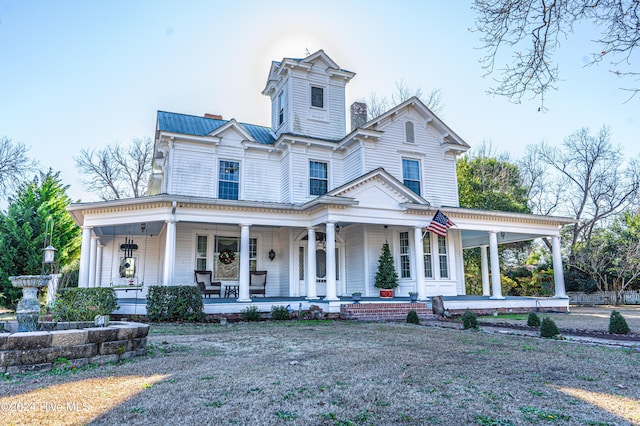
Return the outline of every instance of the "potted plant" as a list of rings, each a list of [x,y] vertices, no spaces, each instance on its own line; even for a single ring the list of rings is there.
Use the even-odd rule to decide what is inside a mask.
[[[361,301],[362,292],[353,292],[352,294],[352,298],[353,302],[357,304],[358,303]]]
[[[418,292],[409,292],[410,302],[412,303],[416,303],[417,301],[418,296]]]
[[[393,289],[398,287],[399,278],[394,266],[394,261],[389,248],[388,242],[385,242],[382,247],[380,256],[378,262],[378,269],[376,273],[374,286],[380,290],[380,298],[389,298],[393,297]]]

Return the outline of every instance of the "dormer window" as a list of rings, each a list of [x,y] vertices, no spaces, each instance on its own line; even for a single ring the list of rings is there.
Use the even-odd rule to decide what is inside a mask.
[[[323,87],[311,86],[311,106],[313,107],[320,108],[324,108],[324,91]]]
[[[414,126],[412,122],[408,120],[405,124],[405,141],[408,143],[414,143],[415,141]]]

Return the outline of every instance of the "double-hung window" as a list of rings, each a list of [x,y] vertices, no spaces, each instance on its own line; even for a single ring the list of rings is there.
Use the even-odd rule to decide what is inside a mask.
[[[433,278],[432,254],[431,241],[431,234],[428,232],[426,232],[423,239],[424,266],[424,274],[425,278]]]
[[[207,263],[208,241],[208,237],[205,235],[198,235],[196,243],[196,270],[207,270]]]
[[[218,198],[222,199],[235,200],[239,200],[239,186],[240,166],[239,162],[223,160],[221,160],[219,164],[220,165],[219,174],[219,185]]]
[[[411,276],[410,260],[409,239],[409,232],[399,232],[400,248],[400,262],[401,278],[410,278]]]
[[[421,195],[420,186],[421,188],[420,169],[420,163],[418,160],[402,159],[403,177],[403,182],[405,186],[406,186],[414,192],[419,195]]]
[[[284,92],[283,92],[278,95],[278,102],[277,106],[278,110],[278,126],[283,124],[284,123],[285,115],[284,111],[285,107],[285,103]]]
[[[310,178],[309,183],[310,191],[310,195],[314,196],[318,196],[323,195],[327,193],[328,183],[328,164],[324,162],[310,161],[309,164],[309,174]]]
[[[441,279],[449,278],[448,267],[448,262],[447,249],[446,238],[438,235],[438,246],[439,270]]]
[[[324,108],[324,89],[321,87],[311,86],[311,106],[313,107],[320,108]]]

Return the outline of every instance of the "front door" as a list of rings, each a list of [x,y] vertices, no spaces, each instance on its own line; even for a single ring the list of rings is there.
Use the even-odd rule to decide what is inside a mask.
[[[327,260],[326,248],[319,240],[316,244],[316,292],[318,296],[326,296],[326,274],[327,267],[326,258]],[[299,293],[302,297],[307,295],[306,280],[306,252],[308,248],[305,240],[298,248],[298,275]],[[338,296],[342,294],[342,288],[340,277],[341,273],[340,268],[341,263],[340,258],[341,252],[340,247],[336,247],[336,284]]]

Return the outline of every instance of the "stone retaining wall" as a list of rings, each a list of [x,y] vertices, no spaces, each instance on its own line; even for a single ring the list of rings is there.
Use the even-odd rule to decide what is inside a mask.
[[[342,304],[340,307],[340,318],[350,320],[379,321],[406,321],[407,314],[411,310],[415,310],[421,320],[438,318],[427,309],[427,304],[423,302],[417,303],[374,303]]]
[[[146,344],[149,326],[141,323],[127,322],[111,322],[108,327],[94,327],[82,329],[73,329],[57,331],[44,331],[13,333],[0,333],[0,374],[6,373],[11,374],[39,371],[47,371],[53,368],[56,361],[61,358],[66,359],[65,367],[81,367],[88,364],[104,364],[146,354]]]

